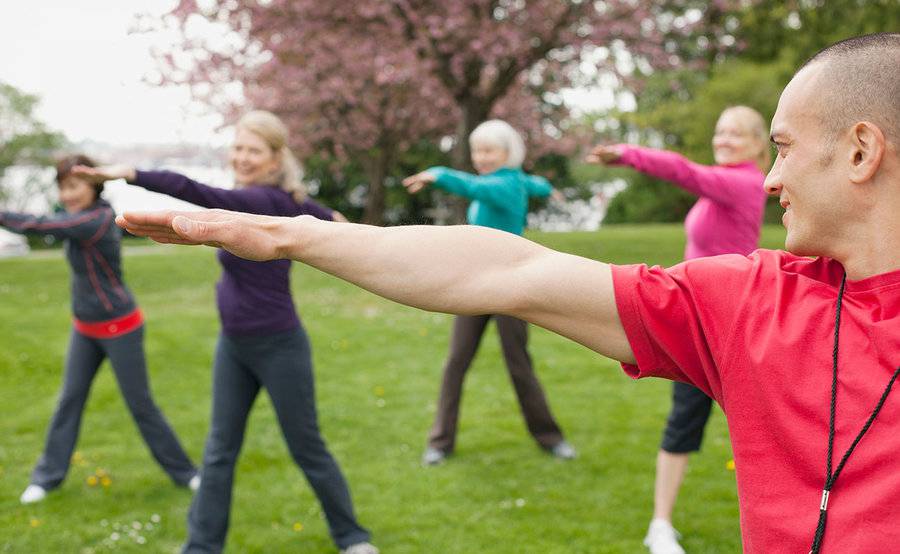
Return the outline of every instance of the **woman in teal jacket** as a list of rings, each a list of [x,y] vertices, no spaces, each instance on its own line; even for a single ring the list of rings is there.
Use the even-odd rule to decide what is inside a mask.
[[[443,379],[435,419],[423,458],[424,465],[440,464],[454,450],[463,380],[477,349],[488,322],[492,317],[496,322],[507,367],[529,431],[540,446],[559,458],[574,459],[575,451],[566,441],[550,410],[541,386],[535,375],[527,346],[528,331],[526,322],[512,317],[488,314],[475,316],[455,316],[449,355],[444,367]],[[405,179],[403,183],[411,194],[417,192],[428,184],[471,200],[467,215],[469,224],[485,226],[520,235],[524,232],[529,196],[547,197],[553,193],[553,188],[545,178],[525,174],[520,168],[526,153],[521,136],[507,123],[499,120],[490,120],[479,125],[469,137],[473,164],[479,176],[443,167],[434,167]]]

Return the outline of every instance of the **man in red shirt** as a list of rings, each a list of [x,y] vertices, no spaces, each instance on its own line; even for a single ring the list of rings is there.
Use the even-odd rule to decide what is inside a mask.
[[[719,401],[726,415],[735,452],[744,552],[891,552],[900,544],[900,391],[890,392],[900,367],[900,74],[900,33],[852,38],[825,49],[798,71],[781,96],[771,132],[779,153],[764,185],[786,208],[787,252],[761,250],[749,256],[729,255],[688,261],[669,269],[610,265],[549,250],[513,235],[479,227],[374,227],[326,222],[304,217],[288,219],[220,212],[126,214],[118,223],[162,242],[216,245],[253,260],[292,257],[399,302],[426,309],[460,314],[503,313],[538,324],[620,361],[632,377],[657,376],[689,382]]]

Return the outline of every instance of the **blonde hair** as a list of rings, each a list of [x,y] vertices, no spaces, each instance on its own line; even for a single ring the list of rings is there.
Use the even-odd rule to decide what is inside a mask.
[[[503,167],[519,168],[524,161],[526,153],[525,144],[520,134],[509,124],[503,120],[496,119],[483,122],[474,129],[469,138],[470,144],[479,143],[488,143],[505,149],[507,153],[507,159]]]
[[[753,159],[757,164],[760,169],[764,172],[768,171],[771,161],[771,151],[769,143],[769,129],[762,115],[756,110],[747,106],[741,105],[727,107],[720,115],[720,119],[725,113],[732,113],[736,115],[745,127],[745,129],[758,143],[760,147],[760,151]]]
[[[289,193],[296,202],[303,202],[307,196],[307,189],[303,181],[304,172],[302,166],[288,147],[288,128],[276,115],[268,111],[260,110],[255,110],[247,113],[237,122],[237,128],[247,130],[261,137],[280,159],[280,169],[269,183],[260,183],[275,185]]]

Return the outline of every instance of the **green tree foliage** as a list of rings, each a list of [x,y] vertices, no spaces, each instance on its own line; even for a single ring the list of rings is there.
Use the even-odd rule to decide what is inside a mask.
[[[39,100],[37,96],[24,93],[9,84],[0,82],[0,201],[8,200],[10,192],[2,185],[4,175],[8,168],[17,165],[43,166],[51,162],[53,153],[66,142],[61,134],[50,131],[34,116],[34,110]],[[29,181],[26,185],[30,189],[35,184]]]
[[[874,32],[900,30],[900,4],[895,0],[805,0],[793,1],[757,0],[741,10],[725,15],[734,40],[740,47],[740,54],[721,57],[707,72],[661,72],[652,77],[638,98],[638,111],[621,116],[623,128],[637,135],[641,143],[674,150],[697,162],[712,163],[711,141],[716,121],[723,108],[740,103],[757,109],[768,121],[772,117],[781,91],[799,65],[822,48],[841,39]],[[680,221],[694,201],[692,196],[665,183],[631,172],[625,177],[630,186],[612,200],[607,217],[608,222]],[[782,211],[773,198],[767,206],[766,222],[779,222]]]
[[[742,57],[757,61],[785,60],[790,67],[795,68],[819,50],[837,41],[855,36],[879,32],[900,32],[900,3],[896,0],[793,0],[789,1],[769,0],[757,0],[753,6],[735,14],[731,24],[736,28],[735,37],[744,47]]]

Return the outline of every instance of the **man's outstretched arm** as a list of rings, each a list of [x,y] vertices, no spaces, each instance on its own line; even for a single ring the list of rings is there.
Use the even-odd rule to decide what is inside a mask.
[[[287,258],[303,262],[396,302],[427,310],[458,314],[500,313],[523,319],[565,336],[611,358],[630,363],[635,362],[616,309],[611,271],[607,264],[551,250],[512,234],[477,226],[408,226],[387,228],[320,221],[311,217],[281,218],[214,210],[194,212],[132,212],[118,218],[118,223],[134,234],[147,236],[160,242],[219,246],[239,256],[255,260]]]

